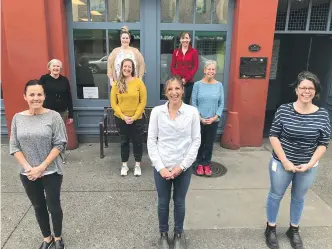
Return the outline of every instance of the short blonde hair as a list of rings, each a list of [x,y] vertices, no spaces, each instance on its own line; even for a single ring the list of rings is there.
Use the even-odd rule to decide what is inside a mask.
[[[204,69],[205,70],[208,66],[212,65],[216,65],[214,66],[217,67],[217,62],[213,60],[208,60],[205,62]]]
[[[52,65],[57,62],[58,64],[59,62],[60,68],[61,70],[62,68],[62,62],[60,60],[56,59],[53,59],[49,61],[47,65],[47,69],[50,69],[51,65]]]

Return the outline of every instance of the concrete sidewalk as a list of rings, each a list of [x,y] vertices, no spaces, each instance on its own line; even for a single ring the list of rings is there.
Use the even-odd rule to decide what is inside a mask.
[[[64,214],[63,236],[68,249],[81,249],[85,248],[98,249],[140,249],[155,248],[159,236],[157,216],[157,198],[153,178],[153,169],[145,152],[143,159],[142,177],[133,177],[133,170],[125,177],[120,177],[120,151],[119,144],[112,144],[105,150],[106,158],[99,159],[99,144],[81,144],[79,149],[69,152],[68,162],[64,167],[65,174],[62,192],[62,203]],[[265,213],[265,203],[269,187],[268,162],[271,156],[268,145],[257,148],[243,148],[238,151],[225,150],[215,143],[213,160],[226,166],[228,170],[227,174],[219,178],[205,178],[193,176],[186,204],[185,236],[188,249],[213,249],[218,248],[233,249],[253,249],[266,248],[263,233],[266,220]],[[28,248],[38,248],[42,239],[31,205],[19,180],[17,167],[13,157],[8,155],[8,145],[3,145],[1,151],[2,155],[1,198],[1,230],[1,247],[5,249]],[[331,148],[321,163],[318,176],[314,186],[308,193],[303,218],[301,224],[301,232],[306,248],[325,249],[332,248],[332,152]],[[289,191],[282,202],[278,222],[278,229],[280,248],[285,249],[291,248],[284,234],[289,224]],[[174,226],[171,221],[171,231]]]

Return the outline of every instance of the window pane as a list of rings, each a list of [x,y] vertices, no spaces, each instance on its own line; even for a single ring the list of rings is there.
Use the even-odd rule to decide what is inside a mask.
[[[105,30],[90,30],[74,29],[73,32],[74,41],[75,57],[75,70],[76,74],[77,96],[78,99],[83,99],[83,87],[97,87],[98,91],[98,99],[108,99],[108,78],[106,74],[107,68],[106,43],[106,34]]]
[[[194,7],[193,9],[194,4],[194,0],[180,0],[179,3],[179,22],[182,23],[193,23],[193,13]]]
[[[199,24],[210,24],[211,22],[211,0],[196,0],[196,20],[195,22]]]
[[[204,74],[204,65],[207,60],[215,60],[217,63],[217,72],[215,77],[217,81],[223,82],[224,76],[225,55],[226,47],[226,32],[196,32],[195,37],[195,46],[198,51],[199,55],[199,68],[195,76],[194,80],[197,81],[203,78]]]
[[[90,11],[91,21],[96,22],[104,22],[105,20],[105,0],[90,0]]]
[[[312,5],[311,18],[310,16],[309,30],[320,31],[325,31],[327,26],[329,12],[330,6],[330,0],[321,0],[323,1],[317,2],[313,1]]]
[[[305,0],[299,1],[292,0],[291,5],[289,16],[288,30],[305,30],[306,28],[307,18],[309,6],[309,0]]]
[[[110,30],[108,31],[109,45],[109,50],[111,54],[112,50],[118,47],[121,47],[120,36],[120,31],[118,30]],[[131,30],[130,33],[131,33],[131,37],[130,46],[133,47],[138,48],[136,49],[140,50],[140,31],[136,30]]]
[[[108,21],[113,22],[122,22],[122,0],[108,0]]]
[[[162,0],[161,3],[161,22],[164,23],[171,23],[175,22],[176,6],[176,0]]]
[[[171,64],[172,56],[174,49],[179,47],[180,42],[179,41],[179,37],[182,31],[167,31],[163,30],[165,31],[161,31],[160,58],[160,99],[167,99],[164,95],[164,84],[166,80],[172,76],[170,69]]]
[[[228,6],[229,0],[216,0],[214,1],[215,3],[213,13],[213,23],[216,24],[226,24],[228,19]]]
[[[277,17],[276,19],[275,30],[280,30],[284,31],[285,30],[286,20],[288,5],[288,0],[280,0],[278,4]]]
[[[87,8],[87,0],[72,0],[72,11],[73,21],[76,22],[86,22],[88,21]]]
[[[140,0],[125,0],[125,14],[126,22],[139,22],[140,20]]]
[[[121,46],[120,37],[120,31],[116,30],[109,30],[108,34],[109,38],[109,51],[112,52],[112,50],[116,48]],[[131,35],[131,39],[130,46],[134,47],[140,50],[140,31],[136,30],[130,30]]]

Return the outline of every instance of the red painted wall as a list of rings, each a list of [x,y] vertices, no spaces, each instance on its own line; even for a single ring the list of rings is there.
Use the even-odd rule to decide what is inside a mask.
[[[45,70],[49,56],[48,54],[47,35],[46,37],[45,9],[44,0],[25,1],[21,1],[18,5],[16,1],[8,0],[2,0],[2,21],[1,25],[2,35],[2,45],[1,49],[2,59],[2,78],[4,102],[7,125],[10,131],[11,119],[15,113],[27,109],[27,105],[23,98],[23,91],[25,83],[30,79],[39,78],[41,74]]]
[[[229,87],[228,104],[228,110],[237,113],[236,116],[230,114],[227,120],[225,130],[222,140],[222,144],[226,147],[231,148],[236,148],[244,146],[260,146],[262,141],[266,104],[268,86],[273,43],[278,0],[237,0],[235,6],[232,43]],[[239,79],[240,57],[268,57],[268,67],[266,79]],[[260,52],[249,52],[248,47],[252,44],[259,44],[261,48]]]
[[[2,7],[1,37],[2,45],[1,49],[2,59],[2,63],[1,67],[4,101],[7,125],[8,130],[10,131],[11,121],[14,114],[28,108],[26,103],[23,98],[23,94],[24,86],[29,79],[39,79],[41,75],[47,73],[47,64],[50,59],[57,58],[63,62],[64,69],[63,74],[69,74],[68,44],[66,26],[66,20],[63,1],[59,0],[55,1],[42,0],[26,1],[21,1],[17,5],[17,1],[7,0],[2,0]]]

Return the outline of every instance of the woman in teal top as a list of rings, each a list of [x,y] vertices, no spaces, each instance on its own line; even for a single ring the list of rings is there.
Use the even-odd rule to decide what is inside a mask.
[[[219,121],[223,111],[224,105],[224,92],[222,83],[218,81],[214,78],[216,73],[216,61],[210,60],[205,63],[204,70],[205,75],[203,79],[199,81],[195,82],[192,95],[192,105],[196,107],[200,113],[201,129],[201,144],[198,153],[196,161],[196,173],[201,176],[203,175],[210,176],[212,175],[211,164],[212,153],[213,149],[213,145],[215,138],[218,126]]]

